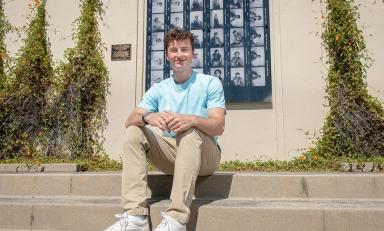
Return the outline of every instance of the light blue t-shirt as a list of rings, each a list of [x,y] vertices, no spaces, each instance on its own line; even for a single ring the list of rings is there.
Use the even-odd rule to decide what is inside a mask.
[[[225,104],[224,93],[222,85],[218,78],[193,71],[191,76],[185,83],[178,84],[174,81],[173,77],[165,79],[159,83],[152,86],[145,94],[142,100],[138,106],[152,112],[161,112],[168,111],[183,114],[191,114],[206,118],[208,117],[208,110],[212,108],[221,108],[225,109]],[[174,137],[176,133],[163,132],[163,136]]]

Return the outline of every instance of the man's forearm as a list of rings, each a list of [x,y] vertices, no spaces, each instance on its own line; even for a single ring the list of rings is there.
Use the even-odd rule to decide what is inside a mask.
[[[205,118],[197,116],[194,116],[194,124],[193,126],[207,134],[211,136],[217,136],[222,135],[222,134],[224,131],[225,123],[223,122],[225,121],[220,118],[214,118],[216,117],[209,118]]]
[[[138,126],[142,127],[145,126],[144,122],[142,120],[142,114],[145,113],[145,110],[141,109],[141,110],[136,109],[130,114],[125,124],[125,127],[128,127],[132,125]]]

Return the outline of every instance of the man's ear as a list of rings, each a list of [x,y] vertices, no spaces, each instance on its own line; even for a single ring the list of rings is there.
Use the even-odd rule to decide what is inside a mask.
[[[165,56],[167,61],[169,61],[168,54],[167,56],[167,51],[165,51]]]

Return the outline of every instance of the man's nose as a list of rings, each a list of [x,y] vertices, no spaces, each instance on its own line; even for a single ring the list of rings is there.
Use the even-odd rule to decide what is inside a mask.
[[[181,49],[178,49],[176,54],[177,56],[181,56],[182,54],[182,53]]]

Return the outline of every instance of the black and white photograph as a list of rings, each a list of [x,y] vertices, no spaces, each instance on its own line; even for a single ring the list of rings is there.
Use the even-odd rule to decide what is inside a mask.
[[[171,12],[183,12],[183,1],[181,0],[171,0]]]
[[[203,29],[203,11],[198,11],[196,12],[190,12],[190,26],[191,30],[202,29]]]
[[[216,77],[220,80],[223,85],[224,81],[224,68],[211,68],[210,73],[212,76]]]
[[[243,27],[244,24],[243,19],[243,9],[231,9],[229,13],[230,19],[230,25],[233,27]]]
[[[249,86],[264,86],[266,85],[265,80],[265,67],[253,67],[252,69],[251,67],[251,72],[249,80]]]
[[[191,11],[199,11],[203,10],[203,0],[190,0],[190,7]]]
[[[223,11],[221,10],[212,10],[211,13],[211,28],[222,28],[223,26]]]
[[[162,14],[153,14],[152,17],[152,31],[155,32],[164,31],[164,15]]]
[[[236,8],[238,9],[243,8],[243,0],[230,0],[230,8]]]
[[[264,46],[264,28],[262,27],[253,27],[251,28],[250,29],[250,33],[249,31],[251,42],[251,46]]]
[[[223,0],[211,0],[211,4],[210,9],[215,10],[224,8],[223,7]]]
[[[245,85],[244,69],[242,68],[231,68],[231,78],[230,85],[234,87],[244,87]]]
[[[250,53],[251,66],[264,66],[265,64],[265,56],[264,47],[252,47]]]
[[[210,46],[213,47],[223,47],[224,45],[223,40],[224,42],[223,29],[212,29],[210,32]]]
[[[244,35],[243,28],[235,28],[230,30],[230,43],[231,47],[240,46],[244,46]]]
[[[160,83],[163,79],[163,72],[164,74],[163,70],[158,70],[160,71],[152,71],[151,74],[151,86],[155,84]]]
[[[163,69],[164,59],[164,52],[162,51],[153,51],[155,52],[151,52],[151,70],[162,69]]]
[[[224,65],[224,48],[212,48],[210,54],[211,67],[223,67]]]
[[[195,49],[200,48],[204,47],[203,46],[203,31],[201,30],[191,30],[191,33],[193,33],[194,39],[194,44],[193,44]]]
[[[180,27],[178,28],[183,28],[183,13],[171,13],[170,21],[171,25],[171,28]]]
[[[164,39],[164,32],[155,32],[157,33],[152,33],[152,47],[151,45],[152,50],[163,50],[164,48],[163,37]]]
[[[164,9],[165,3],[164,5],[164,0],[153,0],[152,3],[152,13],[164,13]]]
[[[263,7],[263,0],[251,0],[249,1],[250,7]]]
[[[194,49],[194,53],[192,61],[192,68],[196,69],[199,68],[203,68],[203,49]]]
[[[244,48],[242,47],[240,48],[231,48],[230,57],[231,68],[232,67],[243,67],[244,65]]]
[[[249,18],[250,22],[250,26],[253,27],[259,26],[263,26],[264,22],[263,12],[263,8],[251,8],[249,12],[250,16]]]

